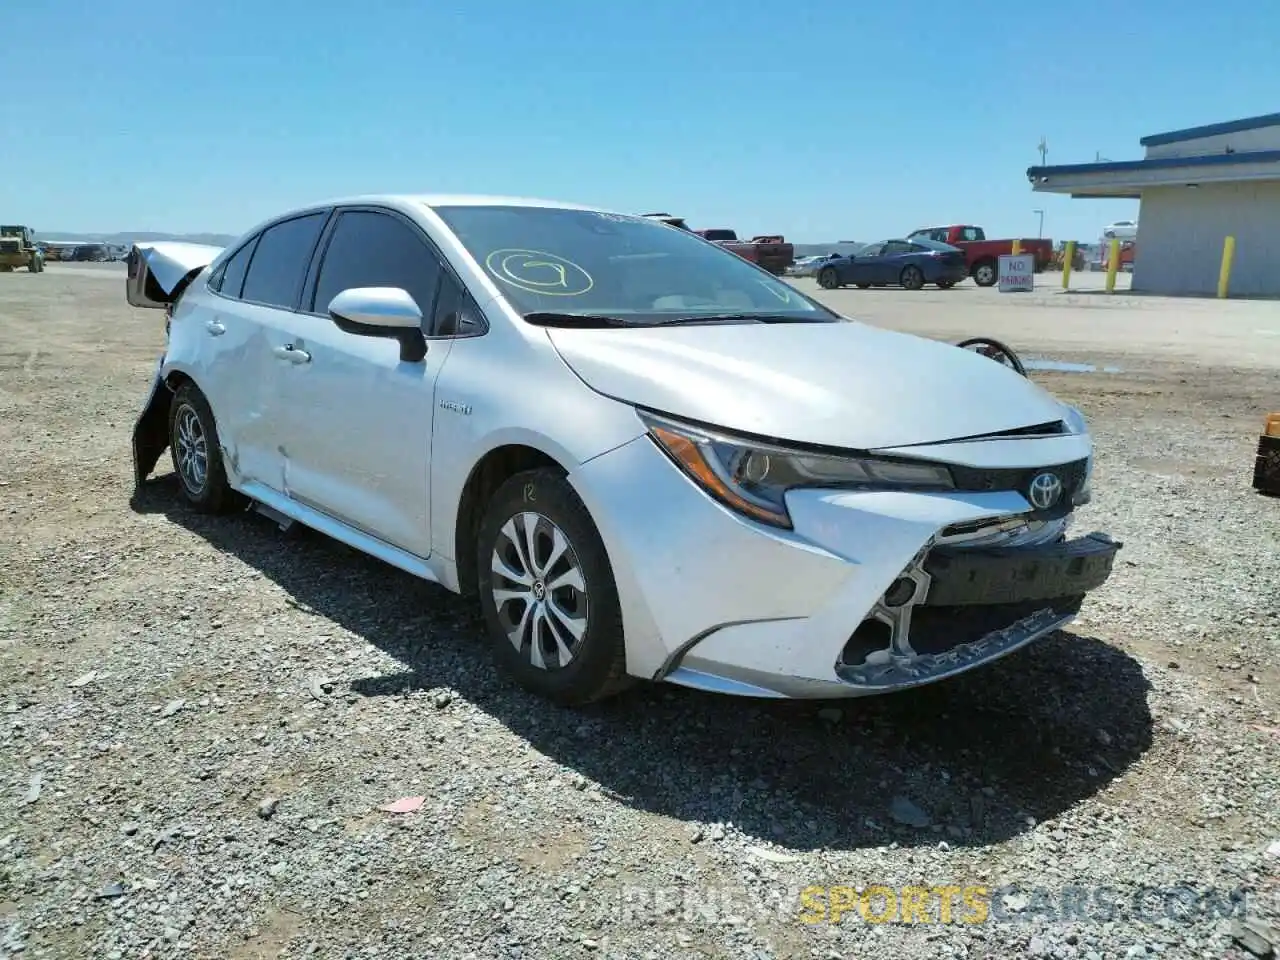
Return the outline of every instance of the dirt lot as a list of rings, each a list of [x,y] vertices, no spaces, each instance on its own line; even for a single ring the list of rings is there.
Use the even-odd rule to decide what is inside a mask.
[[[1253,450],[1265,411],[1280,409],[1280,303],[1174,301],[1094,292],[1005,295],[964,285],[951,291],[847,290],[822,296],[867,321],[949,339],[991,333],[1032,357],[1094,365],[1096,372],[1036,372],[1033,377],[1084,409],[1099,440],[1097,497],[1077,521],[1126,541],[1121,567],[1073,628],[993,667],[916,694],[836,705],[745,702],[650,686],[580,715],[535,701],[494,678],[468,605],[314,534],[285,534],[253,514],[212,521],[181,509],[167,477],[133,493],[128,435],[163,338],[161,315],[125,307],[120,266],[51,265],[45,275],[0,275],[0,813],[0,954],[42,957],[816,957],[1249,957],[1232,921],[1280,922],[1280,502],[1249,491]],[[871,895],[876,887],[1002,887],[985,922],[975,924],[959,890],[948,922],[872,922],[889,904],[874,896],[833,924],[821,908]],[[426,797],[420,812],[395,816],[377,807],[405,795]]]

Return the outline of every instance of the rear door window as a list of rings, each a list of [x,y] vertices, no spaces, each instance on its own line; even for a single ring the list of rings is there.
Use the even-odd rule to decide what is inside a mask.
[[[327,215],[322,212],[294,218],[275,224],[263,232],[252,255],[243,284],[242,298],[247,301],[291,310],[296,307],[303,283],[304,276]]]

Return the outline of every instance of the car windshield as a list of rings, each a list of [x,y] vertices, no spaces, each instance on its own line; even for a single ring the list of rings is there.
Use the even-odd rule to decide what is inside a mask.
[[[802,295],[793,286],[757,268],[735,254],[690,233],[644,217],[551,207],[469,205],[432,207],[494,281],[517,311],[542,323],[552,316],[569,325],[580,314],[584,326],[609,317],[626,326],[650,325],[704,317],[710,322],[751,322],[758,319],[838,323],[842,318]]]

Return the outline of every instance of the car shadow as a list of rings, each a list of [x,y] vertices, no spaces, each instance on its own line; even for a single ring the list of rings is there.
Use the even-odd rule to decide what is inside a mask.
[[[918,690],[868,699],[818,702],[737,699],[644,682],[612,700],[576,712],[556,707],[496,676],[483,639],[483,625],[472,603],[297,525],[286,534],[254,512],[211,518],[185,507],[169,474],[137,490],[130,504],[136,513],[158,513],[262,573],[301,605],[352,632],[404,665],[403,671],[352,680],[349,689],[358,696],[404,696],[408,691],[448,688],[491,715],[546,756],[599,785],[603,792],[630,807],[685,821],[725,825],[793,850],[910,846],[981,846],[1009,839],[1089,798],[1140,758],[1153,742],[1146,680],[1137,661],[1087,633],[1059,632],[986,668]]]

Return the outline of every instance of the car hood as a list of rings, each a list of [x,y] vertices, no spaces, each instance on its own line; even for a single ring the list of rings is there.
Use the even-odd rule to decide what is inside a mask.
[[[942,442],[1061,421],[1066,407],[1042,388],[996,361],[945,343],[853,322],[698,325],[670,328],[592,329],[548,328],[548,335],[565,362],[592,389],[618,400],[733,431],[801,443],[862,450]]]

